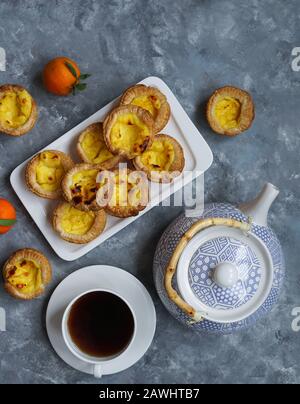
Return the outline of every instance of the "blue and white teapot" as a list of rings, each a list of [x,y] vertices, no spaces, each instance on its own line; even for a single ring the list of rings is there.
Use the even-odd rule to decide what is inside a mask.
[[[259,196],[252,202],[238,208],[224,203],[206,205],[203,214],[196,218],[187,217],[183,214],[170,225],[163,235],[156,250],[154,262],[154,279],[159,296],[166,307],[175,318],[197,332],[204,331],[225,334],[240,330],[252,325],[264,315],[269,312],[278,299],[285,272],[285,265],[281,246],[275,234],[267,225],[267,220],[269,209],[279,193],[278,189],[271,184],[267,184]]]

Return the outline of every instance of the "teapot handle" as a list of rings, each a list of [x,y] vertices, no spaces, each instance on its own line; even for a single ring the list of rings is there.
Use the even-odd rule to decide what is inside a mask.
[[[204,320],[203,313],[198,312],[183,299],[172,286],[173,278],[176,272],[178,263],[181,255],[190,240],[199,232],[210,227],[217,226],[225,226],[239,229],[245,232],[249,232],[252,226],[251,222],[244,222],[228,218],[205,218],[198,221],[183,235],[174,252],[166,269],[164,282],[166,291],[169,298],[174,303],[191,318],[191,323],[196,323]]]

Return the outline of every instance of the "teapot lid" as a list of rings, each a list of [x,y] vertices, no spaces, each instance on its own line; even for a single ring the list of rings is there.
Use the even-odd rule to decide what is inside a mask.
[[[185,300],[208,320],[221,323],[231,323],[241,321],[253,314],[261,307],[269,295],[272,287],[273,279],[273,268],[271,255],[262,241],[254,234],[250,232],[245,235],[241,230],[224,226],[215,226],[202,231],[194,236],[189,242],[181,255],[177,268],[177,282],[180,293]]]

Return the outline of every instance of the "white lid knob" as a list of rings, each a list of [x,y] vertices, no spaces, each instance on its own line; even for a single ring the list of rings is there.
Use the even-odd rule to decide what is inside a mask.
[[[239,279],[239,275],[238,270],[234,264],[230,263],[221,263],[216,266],[214,273],[214,280],[220,287],[227,288],[231,288],[235,286]]]

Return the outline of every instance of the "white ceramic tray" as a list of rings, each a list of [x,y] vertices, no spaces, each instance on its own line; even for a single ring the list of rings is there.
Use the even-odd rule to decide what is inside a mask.
[[[167,97],[171,107],[171,117],[167,126],[162,132],[170,135],[179,140],[184,150],[186,160],[185,171],[190,173],[190,175],[183,175],[175,180],[172,187],[165,185],[151,184],[151,203],[139,216],[126,219],[120,219],[109,216],[105,230],[98,238],[86,245],[78,245],[69,243],[61,239],[52,228],[51,223],[51,214],[57,202],[50,201],[37,197],[28,190],[25,183],[24,173],[26,164],[32,157],[17,167],[12,173],[10,179],[12,187],[43,234],[58,256],[67,261],[73,261],[83,256],[128,225],[134,221],[150,209],[190,182],[193,178],[205,172],[211,165],[213,161],[213,156],[210,148],[167,85],[161,79],[154,77],[149,77],[141,82],[141,83],[159,88]],[[116,105],[118,99],[106,106],[49,145],[45,149],[55,149],[68,153],[73,157],[74,161],[80,162],[74,146],[79,133],[89,125],[98,121],[103,121],[108,112]]]

